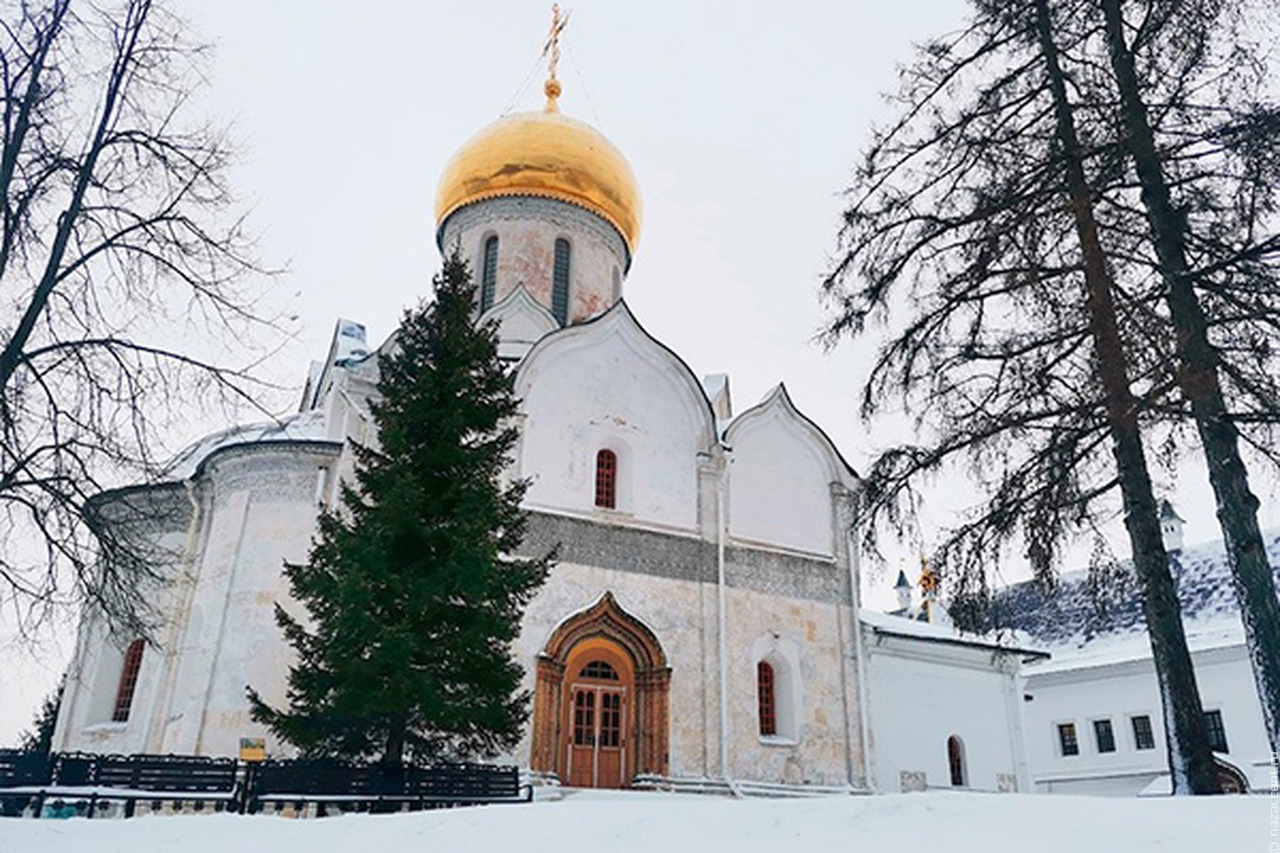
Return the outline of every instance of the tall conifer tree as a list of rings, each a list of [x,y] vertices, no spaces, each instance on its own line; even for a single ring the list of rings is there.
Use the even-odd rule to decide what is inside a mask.
[[[254,718],[306,754],[372,758],[391,763],[491,755],[515,745],[527,714],[529,694],[518,689],[522,670],[510,653],[524,606],[544,581],[552,556],[530,559],[513,556],[525,532],[526,516],[519,506],[528,481],[504,482],[504,472],[517,437],[512,379],[498,360],[495,329],[474,324],[474,287],[467,266],[455,251],[434,281],[435,301],[406,312],[390,352],[380,356],[380,400],[371,406],[380,446],[356,446],[355,485],[343,484],[340,509],[322,511],[318,534],[306,563],[285,565],[293,596],[308,610],[309,620],[294,617],[277,604],[276,618],[299,657],[289,674],[288,709],[275,710],[249,689]]]

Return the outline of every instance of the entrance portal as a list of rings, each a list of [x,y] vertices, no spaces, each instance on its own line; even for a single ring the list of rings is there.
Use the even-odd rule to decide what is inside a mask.
[[[569,717],[563,726],[566,754],[565,768],[569,786],[617,788],[623,785],[627,764],[627,710],[630,704],[629,697],[634,691],[631,667],[614,643],[597,637],[580,642],[571,653],[567,667],[566,692],[563,703]]]
[[[532,770],[556,774],[566,785],[614,788],[628,785],[637,774],[666,775],[668,766],[668,698],[670,675],[663,652],[649,629],[619,607],[609,592],[594,606],[570,618],[555,631],[538,661],[531,762]]]

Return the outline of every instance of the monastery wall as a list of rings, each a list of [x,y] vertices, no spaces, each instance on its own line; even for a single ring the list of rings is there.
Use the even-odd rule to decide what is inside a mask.
[[[1158,684],[1150,656],[1134,657],[1145,653],[1145,635],[1136,635],[1111,658],[1049,661],[1026,668],[1024,691],[1034,699],[1024,705],[1027,744],[1038,792],[1136,795],[1158,776],[1168,773],[1164,744],[1165,738]],[[1256,790],[1269,789],[1270,753],[1247,652],[1242,642],[1228,642],[1218,646],[1192,648],[1192,658],[1204,710],[1220,713],[1229,751],[1221,757],[1242,771]],[[1100,753],[1093,722],[1104,719],[1111,721],[1115,748],[1113,752]],[[1132,723],[1134,716],[1146,716],[1151,724],[1153,748],[1138,749]],[[1059,724],[1075,724],[1079,752],[1075,755],[1063,755],[1057,730]]]
[[[948,751],[948,737],[957,736],[963,745],[964,788],[989,791],[1030,790],[1021,733],[1016,658],[1004,652],[879,634],[865,630],[868,666],[869,717],[874,733],[874,773],[878,789],[885,792],[952,787]]]

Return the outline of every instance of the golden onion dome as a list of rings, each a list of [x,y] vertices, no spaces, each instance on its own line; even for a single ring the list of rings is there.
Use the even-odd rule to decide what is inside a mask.
[[[451,213],[468,204],[490,198],[512,196],[548,197],[582,207],[607,220],[623,237],[632,255],[639,238],[642,212],[638,186],[629,164],[620,151],[595,129],[585,123],[560,114],[555,102],[560,90],[557,81],[547,81],[548,102],[545,111],[514,114],[501,118],[484,128],[463,145],[445,167],[437,190],[436,209],[437,228],[442,226]]]

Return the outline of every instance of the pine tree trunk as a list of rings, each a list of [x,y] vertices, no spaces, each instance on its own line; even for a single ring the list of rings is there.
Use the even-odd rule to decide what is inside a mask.
[[[1120,0],[1102,0],[1112,68],[1116,76],[1128,138],[1166,290],[1166,297],[1176,334],[1179,386],[1191,407],[1205,455],[1234,586],[1240,608],[1257,689],[1273,755],[1280,751],[1280,605],[1257,516],[1259,502],[1250,489],[1247,472],[1239,452],[1237,431],[1226,408],[1217,370],[1217,355],[1208,338],[1207,321],[1194,290],[1186,259],[1184,222],[1173,207],[1135,71],[1134,58],[1125,40]]]
[[[1046,0],[1036,0],[1037,30],[1055,108],[1056,132],[1063,149],[1071,206],[1084,258],[1088,310],[1124,508],[1125,523],[1130,539],[1160,692],[1166,733],[1166,749],[1176,794],[1205,794],[1219,791],[1195,676],[1181,621],[1181,612],[1162,539],[1155,499],[1142,445],[1136,400],[1132,396],[1113,298],[1113,281],[1099,238],[1092,198],[1085,176],[1073,111],[1068,99]]]
[[[399,766],[403,764],[407,725],[405,719],[401,716],[394,716],[389,724],[386,745],[382,759],[382,763],[389,766]]]

